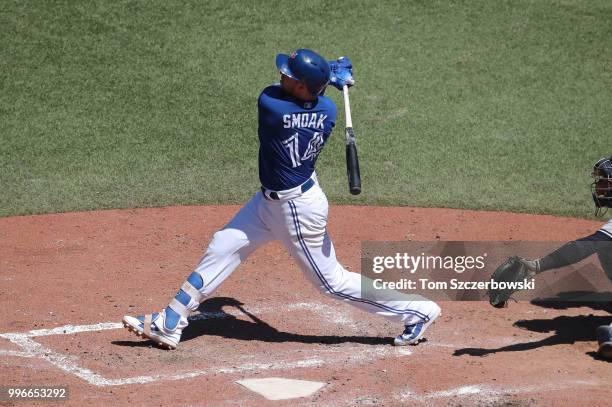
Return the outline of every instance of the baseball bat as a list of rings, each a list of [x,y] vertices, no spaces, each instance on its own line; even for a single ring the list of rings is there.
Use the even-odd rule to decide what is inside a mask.
[[[357,149],[355,141],[355,137],[352,125],[348,86],[344,84],[343,89],[345,111],[345,122],[346,144],[346,155],[347,173],[350,194],[357,195],[361,193],[361,181]]]

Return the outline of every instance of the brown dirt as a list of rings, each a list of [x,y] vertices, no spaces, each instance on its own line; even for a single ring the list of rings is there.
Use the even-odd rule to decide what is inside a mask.
[[[46,349],[39,358],[5,352],[23,349],[0,337],[0,386],[69,386],[70,401],[53,405],[161,405],[167,406],[204,405],[441,405],[522,406],[541,405],[610,405],[612,374],[611,364],[594,358],[594,327],[611,321],[609,310],[587,305],[556,310],[521,302],[497,311],[484,302],[442,302],[443,315],[428,333],[428,341],[407,351],[389,346],[390,338],[398,333],[399,328],[318,293],[304,278],[279,244],[271,244],[257,251],[226,281],[206,307],[227,312],[226,318],[199,320],[191,325],[177,351],[162,351],[120,329],[30,338]],[[179,207],[0,218],[0,306],[3,311],[0,333],[120,321],[124,314],[137,314],[162,309],[197,262],[213,233],[227,222],[239,207]],[[360,245],[363,240],[540,240],[567,241],[593,232],[602,222],[555,217],[455,210],[405,208],[331,207],[329,227],[339,258],[348,269],[359,270]],[[270,402],[233,382],[252,377],[284,377],[325,382],[327,386],[310,398]],[[107,379],[162,375],[163,380],[151,383],[98,386],[56,366],[75,366]],[[196,377],[167,380],[169,375],[197,372]]]

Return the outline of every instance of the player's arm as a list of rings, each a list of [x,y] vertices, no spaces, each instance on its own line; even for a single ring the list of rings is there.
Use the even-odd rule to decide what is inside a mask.
[[[562,267],[576,263],[597,252],[604,250],[609,249],[612,238],[602,232],[598,231],[593,234],[577,240],[569,242],[542,258],[531,261],[526,261],[529,268],[538,273]]]
[[[498,282],[511,282],[520,281],[526,278],[532,278],[537,273],[570,265],[578,262],[597,252],[607,276],[612,280],[612,258],[610,254],[612,250],[612,238],[600,230],[593,234],[577,240],[569,242],[544,257],[540,259],[529,260],[514,256],[509,258],[497,268],[491,276],[491,280]],[[506,306],[508,300],[516,289],[489,289],[488,294],[491,305],[500,308]]]

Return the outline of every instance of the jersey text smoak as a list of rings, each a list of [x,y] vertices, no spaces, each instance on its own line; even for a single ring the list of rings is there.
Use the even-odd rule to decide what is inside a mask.
[[[289,189],[297,186],[308,180],[314,171],[317,158],[330,135],[335,124],[337,112],[335,104],[328,98],[320,95],[315,102],[300,102],[287,93],[278,85],[268,86],[261,94],[258,102],[259,116],[259,174],[261,183],[266,188],[279,191]]]
[[[298,114],[283,115],[284,128],[308,128],[306,127],[321,129],[319,130],[324,130],[324,121],[327,117],[327,115],[320,113],[296,113]]]

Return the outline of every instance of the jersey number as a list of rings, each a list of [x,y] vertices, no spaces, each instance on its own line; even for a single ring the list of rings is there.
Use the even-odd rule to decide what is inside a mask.
[[[302,161],[311,160],[315,158],[320,152],[324,143],[322,133],[318,132],[315,132],[309,143],[308,147],[302,157],[300,157],[299,150],[299,143],[298,132],[282,142],[284,146],[288,149],[293,168],[295,168],[301,165]]]

